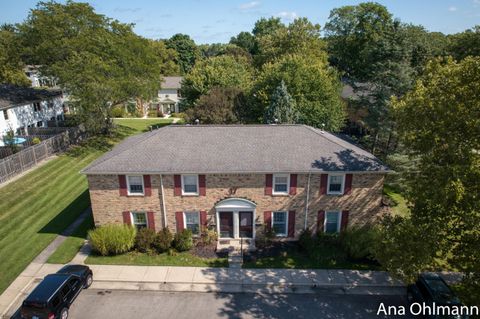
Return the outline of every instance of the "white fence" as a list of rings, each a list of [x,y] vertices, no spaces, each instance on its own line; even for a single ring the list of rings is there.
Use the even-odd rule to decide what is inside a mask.
[[[0,184],[5,182],[28,169],[36,165],[43,160],[54,154],[65,151],[70,145],[78,143],[85,138],[85,129],[81,126],[77,127],[71,128],[59,134],[44,140],[38,144],[24,149],[14,154],[0,160]]]

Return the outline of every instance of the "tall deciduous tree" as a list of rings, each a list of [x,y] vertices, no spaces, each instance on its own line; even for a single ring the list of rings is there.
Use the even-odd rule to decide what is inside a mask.
[[[412,91],[406,94],[402,99],[394,101],[399,130],[409,154],[419,159],[418,169],[410,174],[408,199],[412,204],[411,215],[412,225],[430,235],[421,239],[429,245],[430,262],[437,257],[447,258],[453,267],[477,279],[468,283],[477,285],[477,292],[480,288],[480,159],[480,58],[468,57],[458,63],[450,59],[446,61],[434,60],[427,65],[425,72]],[[404,260],[402,265],[398,265],[394,271],[402,273],[411,266],[409,260]],[[401,243],[406,239],[400,236],[395,240]],[[410,244],[409,249],[414,251],[418,248]],[[392,250],[399,246],[393,240]]]
[[[199,61],[194,67],[189,74],[184,77],[182,87],[183,107],[187,108],[193,106],[200,96],[208,94],[211,88],[216,87],[228,88],[235,87],[244,90],[248,89],[251,84],[252,76],[252,70],[247,60],[242,58],[235,59],[234,57],[227,55],[222,55]]]
[[[17,31],[14,26],[8,25],[4,25],[0,27],[0,83],[6,83],[23,86],[27,86],[31,84],[28,78],[27,78],[23,69],[25,66],[20,56],[22,50]]]
[[[187,110],[187,120],[192,123],[198,119],[201,124],[230,124],[243,122],[242,121],[243,108],[246,106],[245,97],[242,91],[237,88],[228,88],[214,87],[209,92],[209,93],[200,97],[194,107]]]
[[[478,25],[473,28],[460,33],[455,34],[448,37],[450,42],[449,45],[449,53],[453,56],[458,60],[460,60],[468,56],[480,56],[480,25]]]
[[[133,33],[131,25],[123,24],[96,13],[89,4],[69,1],[64,4],[53,2],[40,2],[27,19],[19,28],[25,49],[24,55],[29,63],[41,65],[43,74],[57,78],[59,84],[70,93],[70,101],[81,113],[89,129],[95,132],[107,132],[110,127],[110,110],[113,105],[132,99],[147,99],[155,96],[160,84],[161,62],[149,42]]]
[[[343,125],[345,117],[345,112],[344,105],[339,96],[341,86],[338,73],[324,60],[318,59],[313,59],[309,56],[295,54],[297,55],[286,55],[275,62],[265,64],[254,85],[252,92],[254,92],[257,108],[255,115],[261,121],[266,109],[270,104],[272,95],[279,84],[283,80],[288,89],[289,93],[296,102],[300,122],[317,127],[324,127],[329,130],[336,131],[340,129]]]
[[[196,60],[198,59],[199,53],[198,49],[194,41],[188,35],[184,34],[176,34],[166,41],[167,47],[176,51],[178,55],[176,61],[180,68],[182,74],[186,74],[192,69],[195,64]]]
[[[272,95],[270,104],[266,111],[265,116],[265,123],[270,124],[293,124],[297,123],[298,119],[298,115],[296,110],[296,106],[295,102],[288,92],[287,88],[283,80],[282,80],[280,85],[277,87]]]

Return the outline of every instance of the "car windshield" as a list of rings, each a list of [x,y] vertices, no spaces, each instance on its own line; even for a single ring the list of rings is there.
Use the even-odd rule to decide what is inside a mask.
[[[440,297],[442,297],[442,299],[453,297],[453,295],[452,291],[448,288],[443,281],[439,280],[426,280],[427,285],[429,286],[435,296]]]

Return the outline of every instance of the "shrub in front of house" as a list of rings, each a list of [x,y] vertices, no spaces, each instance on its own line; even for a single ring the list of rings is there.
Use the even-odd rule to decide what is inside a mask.
[[[93,250],[99,254],[104,256],[109,255],[115,255],[124,253],[130,251],[133,247],[135,243],[136,231],[135,227],[119,224],[110,224],[99,227],[93,230],[89,231],[88,236]]]
[[[256,232],[255,245],[259,248],[265,248],[271,246],[274,238],[275,238],[275,233],[272,227],[268,227],[264,225]]]
[[[158,232],[155,238],[154,245],[154,246],[159,253],[162,253],[167,251],[171,248],[173,239],[173,235],[170,230],[166,227],[163,228],[163,229]]]
[[[154,230],[147,228],[143,228],[139,230],[138,229],[135,239],[135,248],[140,252],[145,253],[149,253],[153,251],[154,247],[154,243],[157,235],[156,234]]]
[[[315,240],[312,231],[308,228],[307,228],[300,234],[298,243],[301,250],[305,252],[308,252],[315,248]]]
[[[361,227],[352,227],[343,232],[340,236],[340,242],[343,248],[347,254],[351,259],[374,259],[374,245],[379,239],[379,234],[378,230],[374,227],[368,225]]]
[[[37,137],[34,137],[32,140],[32,144],[36,145],[40,143],[41,141],[41,139]]]
[[[193,246],[193,242],[192,233],[189,229],[185,229],[175,234],[173,242],[173,246],[176,250],[180,252],[182,251],[186,251],[190,250]]]
[[[198,244],[206,246],[208,246],[217,241],[218,236],[217,235],[216,231],[213,229],[208,229],[206,228],[202,230],[198,243]]]

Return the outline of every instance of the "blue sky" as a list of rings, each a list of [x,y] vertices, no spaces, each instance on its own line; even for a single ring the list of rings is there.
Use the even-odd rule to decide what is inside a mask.
[[[328,17],[330,10],[336,7],[358,3],[363,1],[320,0],[314,1],[284,0],[170,0],[165,1],[141,0],[94,0],[89,2],[98,12],[126,23],[134,23],[136,32],[143,36],[151,38],[167,38],[176,33],[187,33],[198,43],[228,42],[231,36],[235,35],[242,31],[251,31],[255,21],[262,17],[279,16],[286,23],[297,17],[307,17],[312,21],[323,26]],[[394,16],[404,21],[425,26],[428,30],[449,33],[455,33],[472,27],[476,24],[480,24],[480,0],[384,0],[379,2],[387,7]],[[27,16],[30,8],[34,7],[37,1],[33,0],[0,0],[0,23],[13,23],[23,21]]]

